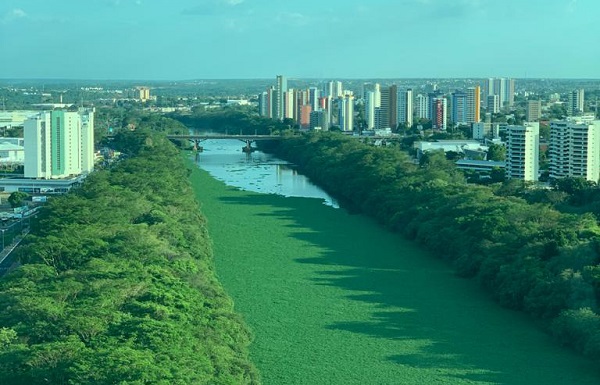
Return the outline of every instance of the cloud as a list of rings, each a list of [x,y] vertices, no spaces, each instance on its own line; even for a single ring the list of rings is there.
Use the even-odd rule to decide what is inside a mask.
[[[11,10],[6,13],[0,18],[0,22],[3,24],[9,23],[17,20],[27,18],[28,14],[23,10],[19,8],[16,8]]]

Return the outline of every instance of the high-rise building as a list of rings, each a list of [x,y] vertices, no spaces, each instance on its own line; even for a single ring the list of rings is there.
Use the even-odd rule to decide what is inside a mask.
[[[379,125],[376,127],[379,129],[390,127],[391,129],[390,120],[390,103],[392,102],[390,92],[390,87],[385,87],[381,89],[380,112],[380,116],[378,121]]]
[[[310,104],[306,104],[301,106],[300,111],[300,118],[299,123],[302,128],[309,128],[310,124],[310,117],[312,110]]]
[[[466,94],[467,96],[467,105],[466,109],[467,115],[467,123],[473,123],[480,122],[480,113],[481,107],[480,103],[481,99],[481,90],[479,85],[467,88]]]
[[[416,97],[416,114],[417,118],[422,119],[427,119],[430,117],[429,108],[429,101],[428,96],[422,94],[418,94]]]
[[[430,105],[431,105],[430,112],[431,112],[432,128],[442,130],[447,130],[447,99],[441,95],[432,98]]]
[[[397,85],[392,85],[387,88],[388,98],[389,100],[387,104],[388,108],[388,119],[389,125],[387,126],[394,130],[398,127],[398,89]],[[384,108],[384,103],[382,94],[382,108]]]
[[[319,101],[320,94],[318,88],[314,87],[309,87],[308,92],[309,102],[313,111],[317,110]]]
[[[258,95],[258,107],[259,115],[262,116],[267,117],[268,115],[268,98],[267,93],[268,92],[264,91]]]
[[[137,88],[138,92],[138,99],[142,102],[144,102],[150,99],[150,89],[147,87],[139,87]]]
[[[398,100],[397,107],[397,111],[398,123],[405,124],[408,128],[412,127],[413,123],[413,92],[411,88],[404,90],[399,90],[397,100]]]
[[[541,102],[540,100],[529,100],[527,105],[526,120],[529,122],[534,122],[539,120],[541,116],[542,113]]]
[[[537,181],[539,170],[539,123],[535,122],[526,122],[523,126],[511,125],[507,126],[507,136],[506,169],[506,176],[510,179],[520,179],[526,181]]]
[[[276,85],[275,90],[276,94],[275,113],[275,119],[283,120],[285,116],[285,94],[288,90],[287,83],[287,79],[282,75],[276,75]]]
[[[499,102],[500,108],[513,106],[514,102],[515,84],[514,79],[508,78],[489,78],[485,83],[485,96],[496,95],[499,97]]]
[[[332,84],[332,93],[333,91],[332,97],[337,97],[345,95],[344,94],[342,81],[333,81]]]
[[[375,109],[379,107],[376,105],[376,99],[375,92],[371,91],[367,91],[364,97],[364,117],[367,129],[371,129],[375,128]]]
[[[315,111],[312,111],[310,115],[310,129],[315,129],[328,130],[330,125],[328,110],[323,109]]]
[[[341,130],[346,132],[354,130],[353,122],[354,116],[354,96],[349,93],[338,98],[338,123]]]
[[[63,178],[74,175],[92,172],[94,165],[94,109],[81,109],[77,112],[57,111],[42,112],[28,119],[24,125],[25,162],[24,167],[24,177],[29,178],[48,179]]]
[[[490,113],[499,113],[500,111],[500,97],[497,95],[488,95],[487,98],[487,112]]]
[[[458,90],[451,94],[452,96],[451,121],[455,124],[467,124],[467,93]]]
[[[568,116],[573,116],[581,114],[584,112],[584,89],[577,89],[579,90],[574,90],[568,93],[567,112]]]
[[[294,89],[288,89],[284,94],[284,118],[294,119],[297,113],[296,110],[296,100],[295,96],[296,94]]]
[[[600,121],[596,120],[593,116],[585,116],[557,121],[551,121],[550,126],[549,163],[550,178],[575,177],[581,177],[591,181],[598,182],[600,177]]]

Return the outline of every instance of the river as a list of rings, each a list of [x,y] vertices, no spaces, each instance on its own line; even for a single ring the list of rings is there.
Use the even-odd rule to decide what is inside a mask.
[[[213,243],[217,276],[255,337],[250,349],[250,357],[258,368],[265,385],[374,384],[438,384],[457,385],[478,384],[535,385],[600,384],[600,374],[593,363],[560,347],[525,315],[501,308],[482,292],[477,283],[456,277],[448,265],[365,217],[332,206],[334,201],[283,162],[263,154],[254,153],[247,159],[240,142],[206,142],[198,164],[205,170],[195,169],[191,179],[205,216]],[[309,198],[297,197],[307,190]]]
[[[259,151],[248,153],[242,152],[243,143],[238,140],[209,140],[202,142],[204,150],[200,155],[198,164],[215,178],[231,186],[237,187],[243,190],[269,194],[275,194],[290,197],[303,197],[319,199],[325,204],[337,208],[339,204],[319,187],[311,183],[308,178],[294,170],[289,163]]]

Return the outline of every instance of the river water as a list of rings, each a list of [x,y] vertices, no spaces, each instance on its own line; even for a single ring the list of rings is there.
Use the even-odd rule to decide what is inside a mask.
[[[193,186],[201,203],[213,244],[215,264],[219,279],[254,336],[249,355],[259,370],[264,385],[379,385],[383,384],[496,385],[595,385],[599,383],[596,365],[563,349],[535,326],[527,316],[498,307],[474,282],[457,277],[449,266],[366,217],[321,204],[318,199],[333,206],[335,202],[320,189],[295,172],[285,162],[258,152],[247,157],[241,150],[243,142],[218,140],[202,142],[205,149],[198,162],[207,173],[192,173]],[[285,198],[281,196],[308,196],[316,199]]]
[[[224,182],[228,185],[239,188],[243,190],[269,194],[275,194],[290,197],[303,197],[320,199],[326,205],[338,208],[338,203],[319,187],[315,185],[306,177],[300,174],[288,163],[271,155],[259,151],[255,151],[249,154],[242,152],[243,142],[236,140],[207,140],[202,143],[204,150],[200,155],[198,163],[201,168],[207,171],[215,178]]]

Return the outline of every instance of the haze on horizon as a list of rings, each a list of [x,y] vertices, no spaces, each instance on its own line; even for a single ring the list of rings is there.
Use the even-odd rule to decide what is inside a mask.
[[[134,79],[157,80],[273,78],[277,73],[297,78],[474,78],[498,76],[522,78],[600,78],[598,39],[600,26],[595,20],[600,11],[600,3],[596,0],[345,0],[291,2],[284,0],[180,0],[169,2],[158,0],[3,0],[0,4],[0,51],[9,54],[0,61],[0,79]]]

